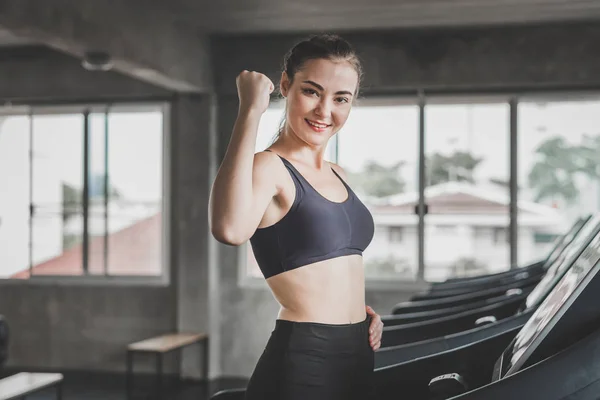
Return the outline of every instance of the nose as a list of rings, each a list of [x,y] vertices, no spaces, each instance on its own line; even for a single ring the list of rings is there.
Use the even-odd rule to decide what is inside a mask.
[[[315,112],[319,117],[328,118],[330,117],[332,108],[330,102],[326,99],[322,99],[318,104],[316,108],[315,107]]]

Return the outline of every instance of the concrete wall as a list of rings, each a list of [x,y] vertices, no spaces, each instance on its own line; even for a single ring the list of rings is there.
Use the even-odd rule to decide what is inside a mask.
[[[216,133],[214,126],[214,95],[183,95],[177,97],[172,104],[171,181],[169,192],[172,205],[171,229],[172,257],[172,286],[176,292],[177,330],[183,332],[198,331],[210,333],[213,340],[210,353],[215,354],[214,346],[218,344],[217,331],[211,329],[211,315],[219,315],[210,309],[209,283],[212,283],[211,291],[218,290],[218,282],[211,278],[217,265],[211,253],[211,238],[208,225],[208,193],[213,180],[214,168],[210,168],[215,159],[211,154]],[[185,350],[183,362],[185,376],[198,376],[201,372],[199,366],[200,355],[198,345]],[[219,365],[213,363],[211,370],[215,373]],[[216,355],[210,359],[219,360]]]
[[[173,326],[173,295],[169,288],[130,286],[126,287],[35,284],[9,284],[0,281],[0,311],[9,321],[11,333],[7,366],[16,368],[59,369],[121,370],[125,367],[124,346],[132,341],[169,331]]]
[[[600,53],[596,50],[600,44],[600,27],[596,24],[566,24],[535,27],[523,27],[421,31],[390,31],[341,34],[354,45],[363,63],[365,73],[363,87],[363,94],[410,92],[420,89],[432,91],[500,91],[530,89],[600,87],[600,78],[596,72],[600,66]],[[214,38],[216,87],[220,93],[235,93],[235,77],[242,69],[255,70],[265,73],[275,81],[279,80],[283,57],[288,49],[305,36],[230,36]]]

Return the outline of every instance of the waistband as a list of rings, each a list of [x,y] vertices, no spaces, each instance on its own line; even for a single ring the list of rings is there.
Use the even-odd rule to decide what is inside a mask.
[[[301,322],[277,319],[267,347],[268,351],[281,351],[291,353],[303,353],[320,354],[335,357],[351,354],[358,354],[370,347],[368,341],[370,321],[370,315],[362,321],[357,323],[341,324],[330,324],[314,322]]]
[[[315,322],[294,321],[281,319],[277,319],[275,322],[275,330],[295,330],[317,329],[323,331],[336,332],[340,331],[349,332],[361,332],[369,327],[371,319],[368,314],[365,319],[362,321],[354,323],[340,324],[330,324]]]

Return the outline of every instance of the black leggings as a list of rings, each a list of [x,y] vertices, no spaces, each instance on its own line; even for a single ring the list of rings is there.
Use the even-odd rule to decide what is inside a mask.
[[[359,323],[339,325],[278,320],[265,349],[248,383],[245,400],[362,400],[369,399],[371,395],[374,364],[374,353],[369,343],[369,330],[370,317]]]

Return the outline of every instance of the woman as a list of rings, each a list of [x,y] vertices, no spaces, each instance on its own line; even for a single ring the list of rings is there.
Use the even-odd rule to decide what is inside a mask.
[[[318,35],[299,43],[285,56],[279,90],[286,100],[285,119],[278,137],[266,151],[254,154],[259,120],[267,108],[274,85],[265,75],[244,70],[237,78],[239,112],[226,154],[214,182],[210,198],[211,230],[216,239],[226,244],[239,245],[250,240],[255,256],[268,284],[281,307],[273,332],[249,382],[245,399],[309,400],[365,399],[371,390],[374,350],[379,349],[383,324],[379,315],[365,305],[364,271],[362,253],[372,239],[374,228],[372,216],[346,183],[346,174],[340,166],[323,160],[328,142],[345,124],[359,89],[361,66],[351,46],[337,35]]]

